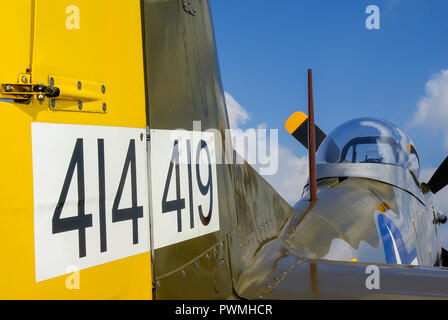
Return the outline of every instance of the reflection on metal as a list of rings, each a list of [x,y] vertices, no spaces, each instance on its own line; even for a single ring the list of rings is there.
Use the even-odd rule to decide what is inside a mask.
[[[400,129],[396,126],[386,121],[372,118],[359,118],[347,122],[339,126],[331,132],[323,143],[318,152],[317,159],[317,163],[374,163],[391,164],[396,165],[411,171],[415,178],[419,179],[419,159],[412,140]]]
[[[365,178],[383,182],[392,185],[409,192],[423,203],[425,202],[425,198],[419,186],[409,171],[399,166],[394,165],[367,163],[339,163],[329,164],[321,163],[317,165],[317,179],[320,179],[334,177],[350,177]]]

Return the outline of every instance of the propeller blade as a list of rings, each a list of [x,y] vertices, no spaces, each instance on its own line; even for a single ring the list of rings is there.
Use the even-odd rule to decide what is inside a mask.
[[[434,194],[435,194],[445,187],[448,183],[448,157],[447,157],[438,168],[433,175],[427,184],[432,192]]]
[[[308,129],[309,121],[308,117],[305,113],[301,112],[295,112],[289,117],[285,123],[285,127],[288,132],[306,148],[308,149]],[[316,152],[319,147],[326,137],[326,134],[315,124],[316,146]]]

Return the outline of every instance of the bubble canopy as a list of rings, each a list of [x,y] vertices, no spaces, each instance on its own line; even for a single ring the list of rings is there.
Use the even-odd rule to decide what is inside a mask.
[[[316,159],[316,163],[378,163],[396,165],[408,169],[418,180],[420,168],[418,156],[412,141],[403,131],[396,126],[386,121],[372,118],[359,118],[347,122],[334,129],[327,137],[319,148]]]

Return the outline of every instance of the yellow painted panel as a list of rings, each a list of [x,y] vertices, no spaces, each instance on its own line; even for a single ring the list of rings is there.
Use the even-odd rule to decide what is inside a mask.
[[[2,38],[0,42],[0,54],[2,58],[2,62],[0,70],[0,78],[2,82],[17,82],[19,73],[25,73],[27,68],[30,68],[31,54],[31,26],[32,0],[17,0],[15,1],[2,1],[0,13],[0,27],[2,31]]]
[[[136,0],[56,0],[38,0],[35,7],[35,18],[33,60],[32,71],[34,83],[41,82],[48,85],[50,75],[73,79],[77,81],[91,81],[105,83],[107,112],[103,114],[86,114],[82,112],[63,112],[50,110],[48,98],[41,104],[37,101],[33,102],[32,110],[27,110],[35,121],[80,124],[137,127],[144,128],[146,124],[144,73],[141,25],[140,2]],[[76,21],[74,6],[79,10],[79,26]],[[77,105],[78,101],[74,100],[72,104]]]
[[[49,85],[49,74],[80,81],[91,81],[105,84],[107,109],[106,113],[94,113],[74,111],[54,111],[49,108],[49,99],[40,102],[36,99],[27,105],[0,102],[2,113],[0,118],[1,136],[0,178],[2,182],[0,193],[0,251],[2,255],[0,270],[0,299],[107,299],[111,298],[134,299],[149,299],[152,295],[150,252],[86,269],[80,271],[80,289],[69,290],[66,286],[67,275],[35,283],[32,144],[31,140],[31,122],[80,124],[146,128],[144,72],[141,31],[140,1],[94,0],[40,0],[35,2],[30,0],[19,0],[2,3],[0,23],[2,30],[15,30],[10,35],[4,32],[0,55],[1,61],[6,61],[0,70],[0,83],[17,82],[17,76],[31,66],[32,82]],[[76,22],[70,17],[73,12],[67,9],[71,4],[79,7],[79,29],[66,27]]]

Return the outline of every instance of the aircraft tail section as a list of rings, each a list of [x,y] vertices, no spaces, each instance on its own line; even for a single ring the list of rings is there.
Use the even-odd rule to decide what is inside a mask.
[[[150,139],[150,168],[151,184],[154,286],[156,298],[226,298],[233,295],[231,279],[248,265],[236,255],[252,255],[254,250],[278,231],[283,220],[293,210],[261,176],[246,163],[234,164],[232,144],[214,40],[208,1],[191,0],[185,7],[186,1],[171,1],[143,0],[147,87],[149,99],[148,119]],[[216,165],[209,162],[216,150],[223,150],[215,154]],[[194,163],[199,158],[205,159],[205,164]]]

